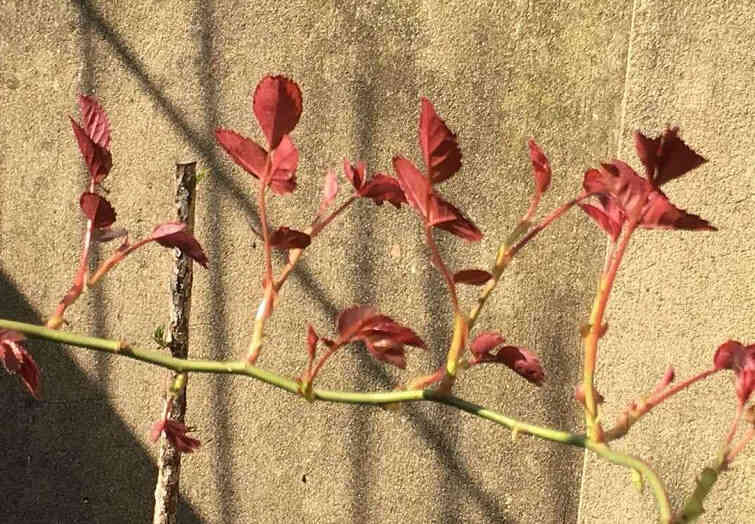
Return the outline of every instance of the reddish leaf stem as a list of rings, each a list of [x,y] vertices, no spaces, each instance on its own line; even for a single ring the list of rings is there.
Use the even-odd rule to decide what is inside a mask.
[[[434,265],[442,275],[446,282],[453,307],[456,314],[461,314],[459,307],[455,284],[451,273],[443,261],[433,237],[433,227],[425,223],[425,233],[427,243],[431,250],[431,259]]]
[[[590,316],[589,331],[584,338],[584,347],[585,355],[584,359],[583,388],[585,395],[585,416],[588,438],[599,442],[603,440],[602,428],[597,420],[597,400],[594,388],[594,375],[597,357],[598,343],[602,333],[603,320],[607,305],[614,282],[624,254],[631,238],[633,232],[637,225],[637,221],[630,221],[626,224],[624,233],[617,245],[608,269],[602,273]]]
[[[336,343],[321,357],[314,369],[309,375],[309,380],[313,381],[318,374],[320,370],[328,359],[341,347],[342,344]]]
[[[82,292],[87,279],[89,253],[94,231],[94,221],[87,217],[86,227],[82,244],[82,250],[78,268],[71,287],[59,303],[53,315],[46,323],[47,327],[53,329],[59,329],[63,323],[65,310],[78,299]],[[88,190],[91,194],[95,192],[95,181],[91,176]]]
[[[726,440],[724,446],[725,450],[729,449],[736,433],[741,419],[744,411],[744,403],[740,401],[737,405],[736,413],[729,430],[727,434]]]
[[[628,431],[639,419],[664,401],[687,388],[693,384],[710,376],[719,370],[715,368],[710,368],[679,383],[656,394],[651,395],[649,398],[626,410],[621,416],[614,427],[604,433],[604,437],[606,442],[622,438]]]
[[[356,194],[351,196],[340,206],[328,216],[324,219],[313,224],[311,230],[310,237],[313,238],[333,220],[358,198]]]
[[[728,453],[725,458],[725,464],[731,464],[736,457],[746,446],[749,442],[755,438],[755,426],[748,431],[745,435]]]
[[[88,287],[93,287],[105,274],[116,266],[122,261],[131,253],[137,249],[152,241],[152,237],[147,237],[121,251],[119,250],[112,254],[109,258],[102,262],[93,275],[88,279],[87,283]]]
[[[488,298],[497,285],[503,272],[516,254],[520,250],[540,232],[542,231],[565,213],[576,204],[587,197],[589,195],[582,194],[576,198],[567,202],[553,211],[531,230],[517,243],[513,246],[509,246],[507,242],[501,245],[498,252],[494,266],[491,270],[492,278],[485,286],[478,297],[477,302],[470,313],[468,320],[468,329],[471,330],[474,326]],[[510,238],[515,239],[519,237],[521,226],[529,223],[521,220],[516,229]],[[509,240],[513,242],[516,240]]]

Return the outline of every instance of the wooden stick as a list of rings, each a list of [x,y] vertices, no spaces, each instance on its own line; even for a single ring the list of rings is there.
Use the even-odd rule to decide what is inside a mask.
[[[188,358],[189,328],[193,274],[192,269],[192,260],[176,249],[174,270],[171,279],[171,299],[170,328],[167,333],[166,341],[173,357]],[[176,518],[179,489],[181,455],[167,439],[162,439],[158,460],[158,477],[155,490],[155,503],[153,524],[176,524]],[[176,194],[175,199],[178,220],[187,224],[187,231],[193,231],[196,190],[196,162],[176,164]],[[168,414],[169,419],[183,423],[186,409],[185,386],[175,393]],[[178,373],[171,373],[171,384],[177,384]],[[184,384],[188,377],[184,376]]]

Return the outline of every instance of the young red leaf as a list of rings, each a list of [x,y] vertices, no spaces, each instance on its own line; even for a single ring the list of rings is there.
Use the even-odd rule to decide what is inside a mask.
[[[158,440],[161,434],[164,434],[167,440],[181,453],[190,453],[199,448],[201,444],[199,440],[192,438],[187,435],[188,429],[183,423],[164,418],[154,423],[151,429],[150,438],[154,443]]]
[[[231,130],[219,128],[215,131],[216,139],[221,146],[231,157],[235,163],[251,174],[258,178],[263,176],[267,159],[267,151],[255,142]]]
[[[632,168],[623,162],[616,160],[609,164],[602,164],[601,170],[588,170],[585,174],[583,185],[586,192],[609,198],[619,207],[622,217],[634,220],[643,228],[653,229],[716,230],[708,222],[695,215],[690,214],[677,208],[670,203],[665,195],[648,181],[639,176]]]
[[[116,221],[116,212],[110,203],[104,198],[94,193],[88,192],[83,192],[80,197],[80,207],[85,216],[89,219],[93,221],[95,228],[108,228]]]
[[[316,348],[319,338],[317,334],[311,324],[309,324],[308,327],[307,339],[307,343],[308,353],[310,360],[314,359],[316,354]]]
[[[271,236],[270,239],[271,246],[282,250],[293,249],[304,249],[310,244],[311,240],[310,236],[308,234],[283,226],[274,231]]]
[[[638,155],[646,170],[646,175],[648,179],[655,187],[659,187],[669,181],[681,176],[708,161],[686,145],[678,135],[678,127],[666,129],[663,134],[653,139],[648,138],[638,131],[635,134],[635,145]]]
[[[504,342],[504,338],[496,332],[486,332],[477,336],[470,346],[470,350],[476,357],[470,361],[471,365],[486,363],[502,363],[533,384],[540,386],[545,378],[544,372],[538,358],[527,349],[514,346],[501,346],[495,354],[491,351]]]
[[[428,179],[416,168],[412,162],[400,156],[393,157],[393,165],[397,175],[400,186],[404,194],[408,204],[416,210],[426,222],[428,218],[427,205],[432,191],[431,185]]]
[[[377,313],[373,308],[366,306],[356,306],[343,311],[339,316],[337,322],[339,337],[337,345],[358,341],[363,341],[375,359],[389,363],[403,369],[406,365],[404,346],[408,345],[416,347],[425,348],[425,344],[412,330],[397,323],[389,317]]]
[[[366,180],[366,168],[364,163],[360,162],[355,165],[351,165],[347,159],[344,159],[344,166],[343,168],[345,176],[350,180],[355,190],[359,191],[363,186]]]
[[[207,269],[208,260],[200,244],[190,232],[186,231],[186,224],[179,222],[167,222],[156,226],[153,230],[149,238],[164,247],[180,249],[183,253],[191,258]]]
[[[449,178],[460,169],[462,156],[456,140],[456,135],[451,132],[436,112],[431,102],[423,97],[421,101],[421,108],[419,126],[419,140],[428,174],[432,184],[440,183]]]
[[[265,76],[256,87],[253,98],[253,110],[259,124],[268,142],[270,149],[276,148],[285,134],[289,134],[294,129],[298,122],[302,111],[302,97],[301,92],[297,84],[288,78],[281,76]]]
[[[656,191],[649,195],[647,204],[644,211],[641,226],[648,229],[702,230],[716,231],[717,229],[699,216],[689,213],[674,206],[662,192]]]
[[[433,193],[430,199],[430,205],[428,223],[434,227],[438,227],[464,239],[471,241],[478,241],[482,238],[482,234],[475,224],[462,215],[461,211],[437,195]]]
[[[40,399],[40,374],[38,366],[23,344],[25,337],[20,333],[12,330],[0,329],[0,360],[9,374],[16,374],[33,397]]]
[[[505,342],[505,338],[498,332],[484,332],[477,335],[470,345],[470,350],[474,355],[479,356],[485,355],[501,344]]]
[[[82,127],[86,133],[94,143],[109,151],[110,139],[110,125],[107,117],[104,111],[95,98],[91,96],[79,95],[78,102],[82,116]]]
[[[533,139],[528,140],[529,154],[533,167],[533,173],[535,180],[536,194],[540,195],[548,189],[551,181],[551,168],[548,160],[541,148],[537,145]]]
[[[466,270],[462,270],[454,274],[453,277],[454,282],[457,283],[480,286],[489,281],[493,276],[487,271],[476,269],[468,269]]]
[[[295,174],[298,164],[298,151],[288,135],[284,135],[280,140],[279,144],[271,153],[271,171],[270,186],[273,191],[282,195],[292,192],[296,187],[296,181]]]
[[[338,181],[335,172],[328,171],[325,178],[320,206],[316,216],[321,217],[334,200],[338,192]]]
[[[109,150],[93,141],[83,129],[71,118],[72,127],[80,150],[91,176],[95,183],[101,183],[109,173],[112,167],[112,157]]]
[[[620,234],[623,222],[623,217],[617,205],[611,204],[609,208],[614,211],[607,211],[604,206],[599,207],[588,204],[579,204],[583,211],[594,220],[608,235],[615,244]]]
[[[358,190],[358,196],[372,199],[377,205],[381,205],[386,200],[398,209],[402,203],[408,203],[402,190],[398,180],[385,174],[377,173],[365,184]]]
[[[755,388],[755,343],[746,346],[737,341],[729,340],[718,347],[714,357],[714,364],[716,369],[730,369],[734,372],[736,377],[735,386],[736,393],[742,405],[746,404]]]

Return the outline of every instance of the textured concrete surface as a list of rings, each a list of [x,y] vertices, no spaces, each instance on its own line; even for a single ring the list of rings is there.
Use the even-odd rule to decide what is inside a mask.
[[[298,191],[271,203],[272,223],[303,227],[316,208],[323,174],[348,156],[385,171],[396,152],[419,160],[415,134],[420,95],[429,97],[461,142],[465,167],[441,188],[487,235],[477,247],[444,236],[440,245],[454,268],[488,263],[500,241],[527,206],[532,181],[524,141],[534,135],[550,157],[556,174],[542,209],[555,206],[578,190],[584,168],[618,153],[635,163],[629,134],[636,126],[654,133],[670,122],[712,162],[667,189],[672,200],[720,226],[719,234],[645,233],[633,245],[611,306],[598,384],[609,400],[604,417],[611,420],[630,399],[651,385],[671,361],[683,376],[708,365],[715,346],[728,337],[753,340],[753,240],[748,212],[753,204],[753,16],[750,2],[333,2],[248,3],[215,1],[71,2],[1,0],[0,19],[0,317],[41,322],[67,288],[76,265],[82,225],[77,200],[86,179],[66,114],[76,115],[75,96],[81,91],[98,95],[112,120],[114,168],[106,183],[121,225],[140,238],[157,222],[171,217],[174,161],[194,159],[211,172],[200,187],[196,234],[209,252],[211,269],[195,273],[192,354],[226,358],[244,352],[250,333],[249,317],[258,303],[261,251],[247,227],[257,223],[252,182],[213,143],[212,130],[221,124],[260,139],[251,111],[249,92],[266,72],[282,72],[296,79],[304,93],[304,115],[293,136],[301,152]],[[397,413],[370,408],[309,404],[261,384],[236,378],[192,377],[188,417],[205,447],[184,461],[181,522],[645,522],[653,519],[652,498],[632,492],[627,472],[584,457],[581,452],[522,437],[515,444],[503,429],[435,406],[412,406]],[[151,515],[155,449],[146,439],[149,424],[158,416],[166,375],[143,365],[52,345],[32,345],[44,373],[44,402],[30,401],[12,379],[2,378],[0,484],[6,502],[0,510],[2,522],[143,522]],[[434,349],[411,354],[408,371],[397,374],[353,348],[339,356],[321,377],[323,385],[364,390],[387,389],[438,364],[448,343],[450,311],[440,279],[429,268],[419,226],[411,212],[363,202],[319,238],[285,289],[260,364],[295,376],[305,361],[305,323],[331,334],[336,312],[355,303],[370,303],[412,326]],[[564,428],[582,426],[570,392],[579,375],[578,326],[586,317],[605,242],[585,217],[574,213],[559,221],[514,264],[478,326],[502,330],[509,341],[530,346],[541,356],[550,379],[537,391],[502,369],[482,369],[465,377],[457,393],[515,416]],[[733,386],[722,375],[648,418],[621,446],[651,460],[675,493],[689,493],[694,475],[712,457],[733,408]],[[137,254],[69,310],[70,329],[148,343],[155,325],[167,322],[169,257],[154,247]],[[711,499],[709,522],[748,522],[754,516],[752,451],[724,477]]]

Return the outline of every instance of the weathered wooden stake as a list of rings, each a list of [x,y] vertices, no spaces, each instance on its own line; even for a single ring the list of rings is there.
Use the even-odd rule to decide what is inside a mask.
[[[189,326],[193,274],[191,259],[175,249],[175,264],[170,283],[171,287],[171,301],[170,326],[166,333],[167,345],[173,357],[188,358]],[[156,485],[153,524],[175,524],[178,501],[181,459],[181,454],[164,438],[161,443],[158,460],[158,477]],[[175,199],[178,220],[187,224],[187,230],[193,230],[196,189],[196,162],[176,164],[176,194]],[[168,415],[170,419],[183,423],[186,409],[185,387],[176,395]],[[172,374],[170,383],[175,383],[176,374]]]

